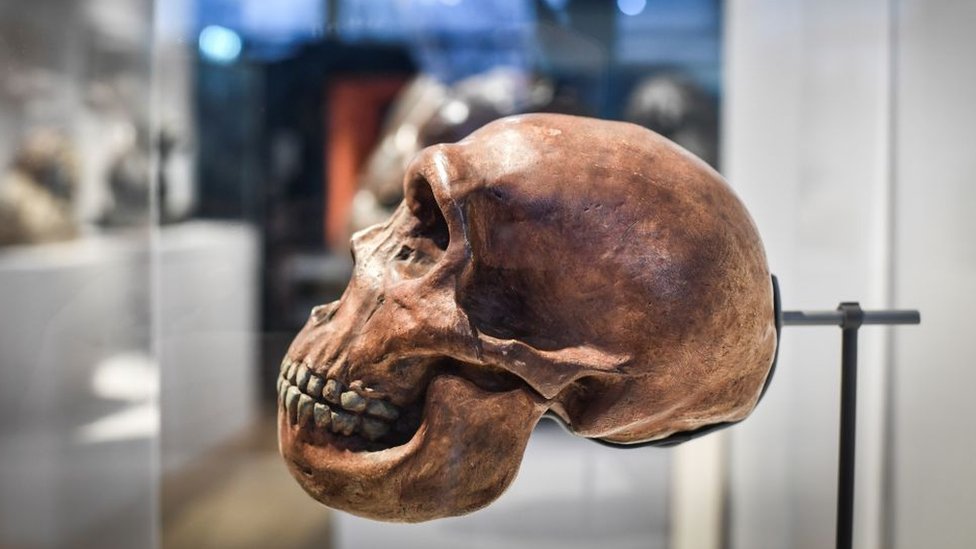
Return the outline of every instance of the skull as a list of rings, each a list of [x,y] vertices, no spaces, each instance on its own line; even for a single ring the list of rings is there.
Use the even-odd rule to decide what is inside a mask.
[[[327,505],[373,519],[413,522],[471,512],[495,500],[514,478],[531,431],[544,412],[555,415],[578,435],[626,444],[653,440],[743,418],[754,408],[770,368],[776,344],[771,282],[762,245],[750,216],[720,176],[701,161],[660,136],[633,124],[538,113],[494,121],[457,144],[428,147],[413,160],[404,179],[405,200],[386,223],[360,231],[351,240],[356,269],[341,300],[316,308],[286,354],[279,383],[279,444],[291,473],[309,494]]]

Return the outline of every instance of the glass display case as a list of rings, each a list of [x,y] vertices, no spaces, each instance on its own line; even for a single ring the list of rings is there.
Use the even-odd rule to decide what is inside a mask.
[[[153,21],[150,2],[81,2],[5,3],[0,9],[0,153],[3,175],[0,184],[0,445],[0,545],[14,547],[97,546],[148,546],[156,538],[159,368],[155,358],[151,272],[150,158],[152,74],[150,60]]]
[[[833,543],[838,371],[834,331],[787,333],[781,343],[777,376],[753,416],[736,426],[673,448],[615,449],[572,435],[546,419],[535,428],[515,481],[499,500],[470,515],[410,525],[373,521],[326,508],[305,494],[280,459],[276,434],[277,378],[285,352],[315,306],[340,298],[354,269],[348,241],[354,232],[386,220],[401,200],[408,161],[426,146],[458,141],[485,123],[511,115],[547,112],[629,121],[668,137],[721,172],[752,213],[787,307],[819,309],[849,298],[875,308],[921,308],[924,326],[911,332],[879,330],[863,335],[855,545],[862,548],[972,545],[971,444],[958,427],[974,410],[963,313],[974,300],[970,129],[976,74],[968,61],[976,9],[956,3],[889,0],[863,3],[690,0],[158,0],[12,1],[0,7],[0,494],[0,547],[397,547],[814,548]]]

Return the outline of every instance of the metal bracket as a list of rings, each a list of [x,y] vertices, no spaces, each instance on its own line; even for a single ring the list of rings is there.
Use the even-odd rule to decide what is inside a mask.
[[[782,326],[839,326],[842,331],[840,407],[840,432],[836,532],[836,548],[841,549],[851,549],[853,536],[856,422],[858,332],[862,325],[920,325],[920,313],[916,310],[890,310],[864,311],[857,302],[842,302],[835,311],[782,311]]]

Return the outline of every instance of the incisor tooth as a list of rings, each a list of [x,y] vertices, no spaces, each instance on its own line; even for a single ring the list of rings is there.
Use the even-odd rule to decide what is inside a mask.
[[[344,390],[343,384],[333,379],[328,379],[322,393],[324,399],[334,404],[341,404],[340,396]]]
[[[313,410],[314,400],[309,396],[305,394],[301,394],[298,403],[298,421],[303,424],[307,422],[311,419]]]
[[[297,370],[296,379],[296,384],[300,390],[304,392],[306,390],[307,384],[311,374],[307,367],[305,365],[301,365]]]
[[[366,400],[358,394],[352,391],[348,391],[341,394],[341,406],[347,410],[355,412],[361,412],[365,410],[367,405]]]
[[[287,388],[286,397],[286,407],[290,423],[293,424],[297,422],[298,401],[301,394],[297,387],[291,385]]]
[[[286,404],[287,391],[289,384],[282,379],[283,382],[279,385],[278,396],[281,406],[285,408]]]
[[[399,416],[399,412],[393,404],[382,400],[370,400],[367,405],[366,409],[366,413],[373,416],[389,421],[395,421]]]
[[[317,402],[313,407],[313,416],[316,427],[323,429],[328,428],[331,423],[331,410],[325,405]]]
[[[289,364],[285,373],[285,378],[293,385],[295,381],[295,376],[297,369],[297,363],[293,362]]]

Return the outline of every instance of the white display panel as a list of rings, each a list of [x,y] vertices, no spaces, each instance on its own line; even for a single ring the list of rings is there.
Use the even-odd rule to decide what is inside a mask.
[[[861,547],[967,547],[976,536],[971,522],[973,473],[963,457],[973,452],[968,437],[960,436],[958,418],[973,416],[973,401],[965,395],[969,377],[964,314],[974,292],[970,242],[971,222],[964,206],[974,202],[967,175],[974,162],[965,133],[974,121],[968,99],[976,90],[976,77],[964,57],[974,44],[969,28],[976,22],[974,9],[952,2],[875,1],[852,3],[790,1],[730,3],[726,28],[726,88],[724,150],[727,176],[748,204],[765,238],[773,271],[779,274],[785,309],[829,309],[841,301],[858,300],[866,307],[918,308],[923,318],[921,327],[869,328],[861,330],[854,546]],[[728,525],[729,547],[832,547],[834,538],[838,431],[840,332],[832,328],[786,328],[776,380],[753,418],[731,432]]]

